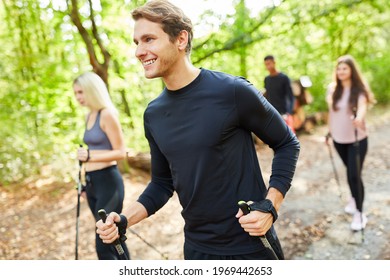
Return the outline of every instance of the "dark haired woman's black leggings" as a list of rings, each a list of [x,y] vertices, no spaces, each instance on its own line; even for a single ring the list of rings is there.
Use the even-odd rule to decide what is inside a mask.
[[[105,209],[107,213],[113,212],[121,213],[123,205],[124,195],[124,185],[122,177],[116,165],[100,170],[88,172],[86,173],[87,185],[86,190],[88,203],[96,221],[101,220],[98,214],[98,210]],[[113,245],[103,243],[97,233],[96,235],[96,250],[99,260],[118,260],[119,257]],[[122,246],[126,253],[126,255],[130,257],[126,244],[123,243]]]
[[[363,182],[361,178],[361,173],[363,165],[364,160],[367,152],[368,146],[368,138],[359,141],[359,151],[360,161],[359,165],[360,173],[358,173],[358,167],[356,159],[357,152],[357,148],[355,143],[347,144],[341,144],[334,141],[334,145],[336,150],[340,156],[347,170],[347,177],[352,196],[355,200],[357,209],[362,212],[363,208],[364,194],[364,186]],[[359,191],[358,185],[361,189]],[[360,184],[357,183],[360,182]]]

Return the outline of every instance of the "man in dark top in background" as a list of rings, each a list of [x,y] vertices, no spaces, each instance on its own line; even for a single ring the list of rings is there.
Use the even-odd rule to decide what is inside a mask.
[[[148,1],[145,5],[133,10],[132,15],[135,21],[134,41],[137,46],[136,56],[142,64],[147,78],[161,77],[166,86],[162,93],[148,105],[144,115],[145,134],[149,143],[151,155],[151,181],[136,202],[132,203],[121,215],[111,212],[104,224],[101,220],[96,223],[97,232],[105,243],[111,243],[118,238],[118,227],[114,222],[119,223],[120,230],[137,223],[158,211],[176,191],[183,209],[181,213],[185,222],[184,232],[185,236],[184,259],[273,259],[258,237],[272,231],[273,239],[278,240],[272,225],[286,193],[290,187],[299,153],[299,142],[280,116],[252,84],[243,78],[233,76],[223,73],[195,67],[190,61],[191,41],[193,36],[191,20],[178,8],[167,1]],[[268,190],[264,183],[252,137],[252,131],[275,151]],[[239,200],[254,201],[253,210],[247,216],[236,206]]]
[[[271,55],[269,55],[264,58],[264,62],[265,66],[269,73],[269,74],[264,80],[264,86],[266,90],[265,95],[269,102],[273,105],[293,131],[292,118],[294,103],[294,98],[289,77],[276,69],[276,63],[274,57]]]

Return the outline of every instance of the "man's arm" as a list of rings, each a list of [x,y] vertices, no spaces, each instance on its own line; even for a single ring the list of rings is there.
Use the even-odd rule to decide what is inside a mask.
[[[261,236],[265,235],[272,225],[274,223],[272,214],[258,211],[253,211],[248,214],[244,216],[240,208],[235,218],[239,218],[239,221],[244,230],[252,236]],[[272,201],[276,211],[279,211],[281,205],[284,199],[283,195],[277,188],[270,187],[266,198]]]
[[[268,77],[264,78],[264,90],[263,95],[268,101],[269,99],[269,95],[267,87],[268,86],[267,82],[267,78]]]
[[[99,236],[103,242],[108,244],[112,243],[119,238],[118,228],[115,223],[119,223],[121,219],[118,213],[112,212],[108,215],[105,223],[100,219],[96,224],[97,229],[96,231]],[[127,228],[139,222],[148,217],[147,209],[139,202],[135,202],[124,210],[122,214],[126,217],[128,223]]]
[[[272,171],[269,183],[267,198],[271,200],[276,210],[279,210],[286,194],[290,187],[295,170],[300,148],[299,142],[295,135],[290,130],[275,108],[271,106],[265,98],[259,94],[256,88],[248,82],[243,79],[238,79],[236,86],[236,96],[237,108],[240,125],[258,136],[262,141],[270,146],[274,151],[274,156],[272,164]],[[272,214],[255,211],[243,217],[240,209],[237,217],[245,230],[250,234],[255,236],[264,235],[266,231],[270,228],[273,222]]]
[[[166,158],[159,148],[152,134],[147,117],[145,115],[144,119],[145,135],[148,140],[150,148],[151,158],[151,181],[147,187],[137,200],[140,203],[145,207],[148,213],[148,217],[152,215],[167,203],[167,202],[172,196],[174,192],[173,181],[169,164]]]
[[[278,189],[284,197],[291,185],[297,162],[300,149],[299,141],[295,135],[291,131],[275,108],[262,96],[254,86],[244,79],[238,79],[236,83],[236,102],[239,121],[239,125],[252,132],[271,148],[275,151],[272,164],[272,172],[268,186]]]
[[[286,76],[286,79],[284,85],[286,95],[289,102],[287,110],[288,114],[292,115],[294,110],[294,95],[292,90],[291,83],[290,79]]]
[[[266,198],[272,201],[274,207],[277,212],[278,212],[284,199],[284,197],[283,195],[278,189],[271,186],[270,186],[268,190],[268,192]]]
[[[174,190],[171,173],[167,160],[158,147],[148,126],[148,122],[145,116],[144,122],[145,126],[145,135],[149,142],[151,157],[151,181],[136,202],[135,202],[125,209],[122,214],[127,218],[127,228],[139,222],[153,214],[166,204],[166,203],[173,194]],[[120,217],[118,213],[113,212],[108,215],[105,224],[100,220],[96,223],[97,231],[104,243],[113,243],[118,237],[118,230],[115,222],[120,222]]]

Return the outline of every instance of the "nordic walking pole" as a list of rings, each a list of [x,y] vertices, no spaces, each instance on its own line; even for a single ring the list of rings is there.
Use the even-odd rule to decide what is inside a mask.
[[[77,205],[76,224],[76,229],[75,254],[75,260],[78,260],[78,243],[79,225],[80,207],[80,200],[82,189],[81,177],[81,173],[82,161],[79,160],[79,170],[77,188],[77,194],[78,192],[77,201]],[[80,144],[80,147],[82,147],[82,144]]]
[[[267,248],[271,252],[275,260],[279,260],[278,256],[277,255],[269,242],[265,234],[264,236],[260,236],[260,239],[266,249]],[[250,213],[250,207],[247,203],[243,201],[239,201],[238,204],[239,208],[242,210],[244,215],[246,215]]]
[[[331,145],[330,147],[329,138],[331,137],[329,134],[325,136],[326,138],[326,144],[328,147],[329,154],[333,170],[336,181],[338,187],[339,195],[340,199],[342,199],[341,185],[340,182],[339,178],[335,164],[333,155]]]
[[[163,253],[159,250],[153,245],[147,241],[139,234],[130,228],[127,230],[136,236],[149,247],[159,254],[164,260],[168,260],[168,258],[167,254]]]
[[[114,241],[114,246],[116,250],[119,255],[119,258],[122,260],[129,260],[129,259],[124,250],[121,244],[121,242],[119,238]],[[99,215],[103,222],[104,223],[106,222],[107,214],[105,210],[104,209],[100,209],[98,212]]]
[[[355,153],[356,159],[356,164],[358,177],[357,186],[358,190],[358,194],[359,204],[361,201],[362,205],[362,208],[360,212],[360,218],[362,227],[361,230],[361,235],[362,243],[364,243],[364,236],[363,217],[363,196],[361,186],[361,180],[360,182],[361,172],[360,151],[360,147],[358,137],[358,130],[356,126],[354,130],[355,134],[355,145],[356,155]],[[357,109],[355,106],[354,111],[354,119],[356,119],[357,113]]]

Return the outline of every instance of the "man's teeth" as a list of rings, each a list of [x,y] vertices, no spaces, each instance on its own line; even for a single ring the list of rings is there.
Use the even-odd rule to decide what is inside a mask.
[[[157,60],[154,59],[152,60],[150,60],[143,62],[143,65],[147,66],[148,65],[152,64]]]

